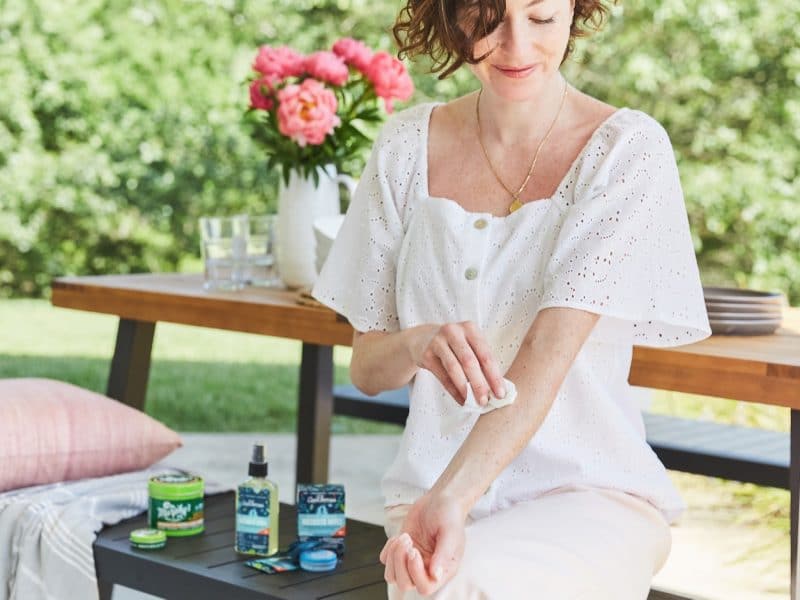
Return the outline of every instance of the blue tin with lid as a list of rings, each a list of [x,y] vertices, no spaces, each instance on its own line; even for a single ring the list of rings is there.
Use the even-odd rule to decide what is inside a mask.
[[[308,550],[301,553],[299,559],[300,568],[306,571],[318,572],[334,570],[338,561],[336,553],[330,550]]]

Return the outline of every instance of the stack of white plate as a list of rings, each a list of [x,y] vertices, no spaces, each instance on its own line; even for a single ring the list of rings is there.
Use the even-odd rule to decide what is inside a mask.
[[[711,329],[714,334],[747,335],[764,335],[773,333],[782,323],[782,307],[786,298],[780,293],[741,289],[713,287],[703,287],[704,296]]]

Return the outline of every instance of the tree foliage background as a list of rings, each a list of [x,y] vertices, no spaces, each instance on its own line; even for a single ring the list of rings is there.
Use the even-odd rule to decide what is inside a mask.
[[[199,215],[274,211],[277,177],[264,169],[264,160],[241,120],[248,96],[244,81],[258,44],[288,44],[306,52],[326,47],[343,34],[359,38],[376,48],[393,49],[388,31],[400,4],[377,0],[0,0],[0,223],[0,295],[43,295],[57,275],[170,270],[179,269],[199,253],[196,224]],[[572,84],[612,104],[645,110],[659,120],[670,134],[677,154],[704,282],[783,290],[800,304],[800,52],[795,37],[800,25],[800,5],[794,0],[643,0],[617,6],[602,33],[578,42],[578,51],[564,69]],[[428,74],[426,63],[411,66],[418,92],[412,102],[449,99],[476,88],[465,69],[443,82]],[[353,157],[352,172],[358,174],[363,157]]]

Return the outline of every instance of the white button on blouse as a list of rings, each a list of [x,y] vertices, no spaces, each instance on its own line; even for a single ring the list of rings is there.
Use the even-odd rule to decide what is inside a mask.
[[[672,521],[684,506],[661,464],[646,442],[641,414],[627,382],[633,345],[665,346],[685,344],[710,336],[700,281],[674,155],[666,132],[654,119],[639,111],[621,108],[600,125],[580,153],[552,197],[528,203],[507,217],[469,212],[452,200],[429,196],[427,184],[427,130],[433,104],[428,103],[395,114],[383,128],[312,295],[348,318],[357,330],[396,331],[425,323],[472,321],[483,331],[503,373],[507,370],[538,311],[548,307],[574,307],[602,315],[570,369],[541,428],[470,512],[474,519],[564,486],[593,486],[622,490],[649,500]],[[479,417],[466,418],[462,429],[443,436],[441,424],[460,408],[430,372],[421,369],[410,384],[410,411],[398,454],[382,483],[386,504],[412,503],[434,484]]]

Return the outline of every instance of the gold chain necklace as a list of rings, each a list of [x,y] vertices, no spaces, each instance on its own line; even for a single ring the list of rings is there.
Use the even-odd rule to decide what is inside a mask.
[[[559,108],[545,135],[542,139],[537,148],[526,177],[522,184],[516,193],[509,189],[500,177],[494,167],[490,159],[482,140],[482,133],[479,112],[480,99],[482,92],[482,87],[479,91],[476,103],[476,118],[478,130],[478,140],[488,165],[497,180],[506,191],[510,194],[513,199],[508,209],[509,214],[520,208],[523,204],[520,199],[520,195],[527,185],[533,173],[540,151],[549,137],[551,133],[563,107],[567,91],[567,84],[565,80]]]

